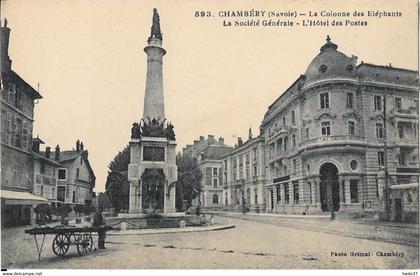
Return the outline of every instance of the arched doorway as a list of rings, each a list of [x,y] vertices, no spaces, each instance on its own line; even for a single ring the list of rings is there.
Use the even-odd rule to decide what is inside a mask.
[[[143,211],[150,213],[159,213],[163,212],[164,206],[164,189],[165,177],[162,169],[146,169],[141,178],[142,180],[142,205]]]
[[[339,202],[340,202],[339,195],[339,190],[338,171],[337,167],[331,163],[326,163],[321,166],[320,171],[320,186],[321,208],[322,211],[329,211],[333,210],[338,211],[340,207]]]

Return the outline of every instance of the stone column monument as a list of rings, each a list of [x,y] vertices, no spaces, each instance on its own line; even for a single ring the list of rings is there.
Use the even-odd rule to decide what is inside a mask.
[[[151,34],[147,41],[148,45],[144,49],[147,56],[147,73],[144,102],[143,119],[139,122],[134,123],[132,129],[130,145],[130,162],[128,170],[128,179],[130,184],[129,199],[129,214],[152,213],[175,213],[175,187],[177,179],[176,150],[175,134],[173,130],[173,125],[166,121],[164,110],[164,100],[162,70],[162,60],[166,52],[162,45],[162,34],[160,28],[159,16],[155,8],[153,11],[153,24],[151,30]]]

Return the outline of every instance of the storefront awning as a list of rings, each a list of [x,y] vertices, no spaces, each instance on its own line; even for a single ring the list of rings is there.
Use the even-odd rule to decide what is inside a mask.
[[[410,183],[408,184],[402,184],[394,185],[390,186],[390,189],[394,190],[409,189],[414,189],[419,187],[419,184],[417,183]]]
[[[4,199],[5,199],[5,204],[8,205],[29,205],[36,204],[47,203],[50,202],[46,199],[38,196],[36,196],[28,192],[21,192],[5,190],[0,190],[0,197]]]

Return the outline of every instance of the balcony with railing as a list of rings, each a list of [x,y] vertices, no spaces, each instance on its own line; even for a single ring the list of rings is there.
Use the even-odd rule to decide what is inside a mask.
[[[411,107],[407,109],[399,108],[395,108],[390,111],[390,118],[394,118],[395,117],[399,118],[414,119],[418,119],[418,111],[416,107]]]
[[[398,137],[394,139],[391,140],[393,141],[389,141],[389,144],[395,144],[396,146],[411,147],[418,147],[419,140],[417,139],[419,138],[409,137],[404,137],[402,138]]]
[[[316,145],[317,146],[324,145],[339,144],[348,145],[350,144],[361,145],[367,142],[365,138],[353,135],[329,135],[327,136],[323,136],[306,140],[301,143],[300,143],[299,147],[302,148],[308,147]]]
[[[410,165],[406,166],[399,166],[396,168],[396,172],[399,173],[405,173],[416,174],[420,173],[420,169],[418,165]]]

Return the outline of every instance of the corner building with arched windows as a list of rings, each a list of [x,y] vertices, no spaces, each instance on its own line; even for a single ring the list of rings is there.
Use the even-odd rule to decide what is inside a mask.
[[[364,63],[357,63],[357,57],[353,56],[349,57],[337,50],[338,46],[327,37],[327,42],[321,47],[320,52],[309,65],[304,75],[300,76],[268,109],[260,127],[261,135],[264,141],[266,190],[265,194],[266,212],[305,214],[324,212],[333,210],[346,213],[384,212],[384,165],[387,160],[389,176],[391,220],[404,220],[404,216],[412,216],[418,213],[418,177],[419,173],[418,150],[418,72],[389,66],[381,66]],[[387,137],[387,158],[384,155],[384,143],[385,133]],[[386,111],[386,127],[383,120],[384,107]]]

